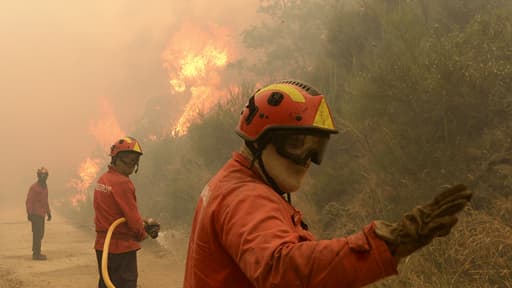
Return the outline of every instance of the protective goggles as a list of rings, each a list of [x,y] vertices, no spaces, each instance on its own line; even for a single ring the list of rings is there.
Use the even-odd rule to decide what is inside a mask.
[[[139,164],[139,158],[133,159],[127,159],[123,157],[120,157],[117,159],[125,165],[129,167],[134,167]]]
[[[308,134],[293,132],[275,132],[272,136],[271,143],[275,146],[278,153],[282,156],[301,166],[307,166],[310,161],[318,165],[321,163],[329,138],[329,134],[323,133],[308,133]]]

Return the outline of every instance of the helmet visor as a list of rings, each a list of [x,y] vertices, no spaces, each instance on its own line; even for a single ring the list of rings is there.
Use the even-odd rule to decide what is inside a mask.
[[[117,159],[126,166],[130,168],[132,168],[138,165],[139,163],[140,158],[140,154],[138,152],[130,151],[122,151],[118,153]]]
[[[292,161],[298,165],[307,166],[310,160],[317,165],[321,164],[322,159],[329,139],[329,134],[325,133],[312,133],[282,132],[277,132],[272,137],[272,143],[276,148],[277,152],[282,156]]]

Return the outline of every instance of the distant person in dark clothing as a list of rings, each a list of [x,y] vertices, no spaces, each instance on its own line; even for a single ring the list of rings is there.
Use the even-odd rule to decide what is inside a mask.
[[[41,242],[44,236],[45,216],[47,216],[47,221],[51,221],[52,217],[48,200],[48,189],[47,185],[48,171],[45,167],[42,167],[37,170],[37,176],[38,180],[30,186],[26,201],[27,218],[32,224],[33,241],[32,250],[33,251],[32,258],[34,260],[47,260],[47,256],[41,253]]]

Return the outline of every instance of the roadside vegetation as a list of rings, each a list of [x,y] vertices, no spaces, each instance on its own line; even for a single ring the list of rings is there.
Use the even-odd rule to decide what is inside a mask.
[[[394,220],[417,204],[428,200],[445,185],[464,183],[474,192],[472,206],[465,211],[452,234],[406,259],[399,269],[401,275],[376,283],[373,287],[512,287],[512,2],[505,0],[372,0],[350,1],[322,0],[272,0],[263,2],[260,10],[266,21],[245,31],[243,37],[245,45],[259,54],[258,60],[234,62],[225,75],[247,75],[238,80],[240,88],[229,100],[195,122],[184,136],[142,143],[145,151],[141,170],[135,180],[142,211],[149,211],[175,232],[176,245],[185,242],[199,193],[208,180],[242,144],[234,132],[240,111],[255,87],[246,83],[265,83],[284,78],[304,79],[326,94],[340,132],[331,139],[323,166],[313,168],[302,191],[294,195],[294,203],[304,211],[307,221],[319,238],[339,237],[355,232],[374,219]],[[84,206],[78,213],[85,215],[91,210]],[[159,120],[148,116],[140,123]]]

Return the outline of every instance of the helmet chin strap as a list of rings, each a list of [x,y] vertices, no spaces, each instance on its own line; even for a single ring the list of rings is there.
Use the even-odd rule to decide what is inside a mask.
[[[292,206],[291,193],[282,191],[278,185],[275,181],[268,173],[266,169],[261,156],[264,149],[269,142],[265,141],[258,142],[258,147],[256,147],[254,142],[245,141],[246,146],[247,146],[253,155],[253,158],[251,162],[251,169],[254,165],[255,160],[257,160],[261,170],[265,178],[276,193],[277,193],[281,196],[286,193],[286,201]],[[309,230],[309,227],[302,219],[300,225],[305,231]],[[295,219],[292,216],[292,221],[295,225]]]
[[[265,178],[276,193],[277,193],[281,196],[286,195],[287,202],[292,205],[291,194],[282,190],[278,185],[274,179],[268,174],[261,156],[264,149],[268,143],[268,141],[264,141],[258,142],[258,146],[257,148],[254,142],[245,141],[246,146],[247,146],[253,155],[253,158],[251,162],[251,169],[254,165],[254,162],[257,160],[260,168]]]

